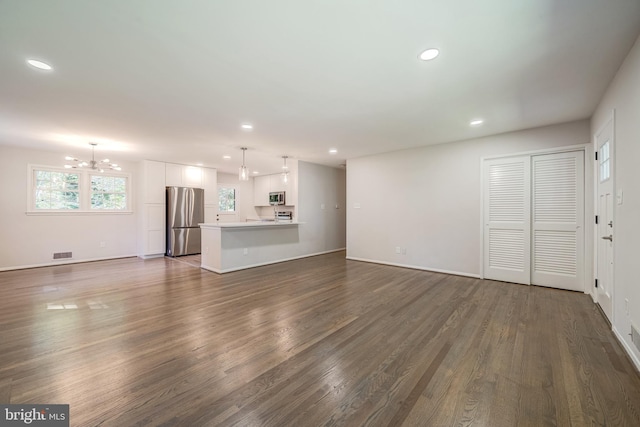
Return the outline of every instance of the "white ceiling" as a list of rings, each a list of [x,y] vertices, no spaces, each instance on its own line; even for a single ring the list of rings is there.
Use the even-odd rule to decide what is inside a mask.
[[[241,161],[240,147],[247,146],[247,165],[264,173],[279,171],[282,155],[333,166],[364,155],[477,137],[590,117],[598,101],[640,32],[640,0],[379,0],[269,0],[139,0],[0,0],[0,144],[26,146],[86,157],[90,152],[88,140],[99,141],[97,151],[110,152],[113,160],[151,159],[190,164],[202,163],[234,174]],[[417,60],[418,53],[429,47],[438,47],[442,54],[430,63]],[[55,69],[46,73],[25,65],[28,57],[49,62]],[[470,128],[469,120],[483,117],[485,125]],[[254,124],[253,132],[241,131],[240,124],[246,121]],[[338,148],[338,155],[329,155],[328,148]]]

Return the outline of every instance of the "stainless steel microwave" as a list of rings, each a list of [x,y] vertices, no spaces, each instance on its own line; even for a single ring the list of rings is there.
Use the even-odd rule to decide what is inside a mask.
[[[285,205],[285,192],[283,191],[281,192],[270,192],[269,195],[269,204],[272,205]]]

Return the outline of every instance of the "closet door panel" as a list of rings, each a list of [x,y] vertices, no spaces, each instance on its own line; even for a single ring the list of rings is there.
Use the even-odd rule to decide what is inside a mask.
[[[532,157],[532,258],[531,283],[538,285],[571,290],[584,291],[583,275],[584,267],[584,165],[583,151],[535,156]]]
[[[510,158],[486,160],[483,166],[484,204],[483,208],[484,228],[484,278],[524,284],[530,284],[530,238],[531,234],[530,213],[530,160],[528,156]]]

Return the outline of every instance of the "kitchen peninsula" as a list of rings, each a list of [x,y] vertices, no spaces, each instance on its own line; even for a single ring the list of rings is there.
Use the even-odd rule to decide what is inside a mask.
[[[300,243],[299,230],[300,223],[295,221],[257,221],[253,222],[223,223],[212,223],[200,224],[201,232],[201,268],[218,273],[224,273],[269,264],[280,262],[300,257],[299,247]]]

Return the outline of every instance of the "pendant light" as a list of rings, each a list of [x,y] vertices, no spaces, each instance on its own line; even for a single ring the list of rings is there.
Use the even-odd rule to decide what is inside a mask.
[[[282,156],[283,160],[283,164],[282,169],[283,169],[282,176],[282,180],[284,184],[288,184],[289,176],[288,178],[289,173],[287,164],[287,160],[288,156]]]
[[[245,164],[245,153],[247,149],[246,147],[242,147],[241,149],[243,154],[243,158],[242,165],[239,169],[239,180],[242,181],[248,181],[249,179],[249,173],[248,169]]]

